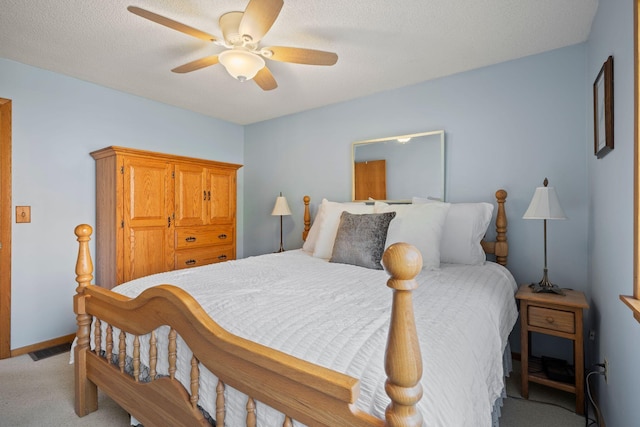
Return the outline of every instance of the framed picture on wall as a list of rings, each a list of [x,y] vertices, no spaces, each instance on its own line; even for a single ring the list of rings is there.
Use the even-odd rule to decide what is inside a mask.
[[[594,82],[593,87],[594,113],[594,153],[597,158],[602,158],[614,148],[614,134],[613,95],[613,57],[610,55],[603,65]]]

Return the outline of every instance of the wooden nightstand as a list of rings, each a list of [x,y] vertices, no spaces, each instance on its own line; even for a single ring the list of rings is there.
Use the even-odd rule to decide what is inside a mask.
[[[520,300],[521,344],[522,395],[527,400],[529,382],[534,382],[576,394],[576,414],[584,415],[584,362],[583,339],[583,309],[589,308],[584,293],[571,290],[565,290],[566,296],[547,293],[533,293],[528,285],[521,285],[515,297]],[[573,348],[575,379],[575,383],[571,383],[553,380],[547,377],[541,369],[531,369],[532,364],[537,364],[537,360],[530,360],[531,343],[530,332],[535,332],[565,338],[573,341]]]

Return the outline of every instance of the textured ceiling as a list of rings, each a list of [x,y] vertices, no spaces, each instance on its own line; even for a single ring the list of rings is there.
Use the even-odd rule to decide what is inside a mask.
[[[587,39],[598,4],[597,0],[380,0],[287,0],[276,22],[261,42],[261,46],[284,45],[337,52],[338,63],[330,67],[267,62],[278,84],[277,89],[265,93],[252,81],[242,83],[231,78],[220,64],[186,74],[171,73],[172,68],[194,60],[221,52],[223,48],[145,20],[127,11],[127,6],[135,5],[220,37],[217,18],[225,12],[246,9],[246,0],[0,0],[0,57],[46,69],[239,124],[248,124],[509,60],[582,42]]]

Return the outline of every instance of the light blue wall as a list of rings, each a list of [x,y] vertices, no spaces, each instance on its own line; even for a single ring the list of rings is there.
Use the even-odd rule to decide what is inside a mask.
[[[32,206],[32,223],[12,225],[12,328],[11,345],[14,349],[72,333],[76,329],[71,299],[76,285],[74,271],[77,246],[73,230],[78,223],[95,224],[95,167],[89,152],[111,145],[123,146],[243,164],[243,127],[71,78],[0,58],[0,97],[12,99],[13,122],[13,205]],[[239,217],[243,208],[243,169],[239,170]],[[238,255],[243,253],[243,228],[239,219],[238,234]]]
[[[597,333],[597,339],[591,346],[590,354],[595,363],[607,358],[609,364],[608,385],[601,376],[592,382],[598,387],[602,411],[608,427],[622,427],[639,425],[640,409],[638,402],[640,378],[637,367],[640,350],[640,325],[619,299],[620,294],[631,295],[633,287],[633,150],[634,129],[633,0],[601,0],[592,28],[587,49],[587,70],[588,80],[584,91],[589,91],[602,65],[609,55],[614,56],[614,150],[601,160],[594,158],[592,147],[588,152],[589,207],[589,282],[591,290],[592,324]],[[593,124],[592,109],[590,105],[587,117],[587,141],[593,145]]]
[[[279,242],[279,221],[269,215],[279,190],[288,198],[293,214],[284,220],[285,248],[301,247],[303,195],[311,195],[313,211],[324,196],[340,202],[351,198],[351,142],[373,138],[441,129],[446,131],[447,198],[451,201],[493,201],[495,189],[504,188],[509,194],[506,209],[509,219],[510,267],[519,283],[541,279],[543,266],[543,223],[521,219],[537,186],[547,177],[556,188],[569,220],[550,223],[548,228],[549,266],[551,279],[565,287],[587,290],[587,223],[586,136],[585,115],[586,105],[585,48],[582,44],[351,101],[247,126],[245,132],[245,254],[252,255],[278,250]],[[518,350],[517,336],[513,341]]]

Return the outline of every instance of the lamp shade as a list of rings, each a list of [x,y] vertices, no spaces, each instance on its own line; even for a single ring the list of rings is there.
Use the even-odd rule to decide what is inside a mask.
[[[276,216],[277,215],[283,216],[287,215],[291,215],[291,212],[286,199],[284,196],[278,196],[276,200],[276,202],[272,212],[272,215]]]
[[[561,206],[556,192],[554,187],[546,187],[537,187],[529,206],[523,216],[524,219],[566,219],[566,216]]]
[[[252,79],[265,65],[264,59],[258,55],[245,50],[237,49],[224,51],[218,55],[219,62],[223,65],[229,74],[240,81],[244,81]]]

